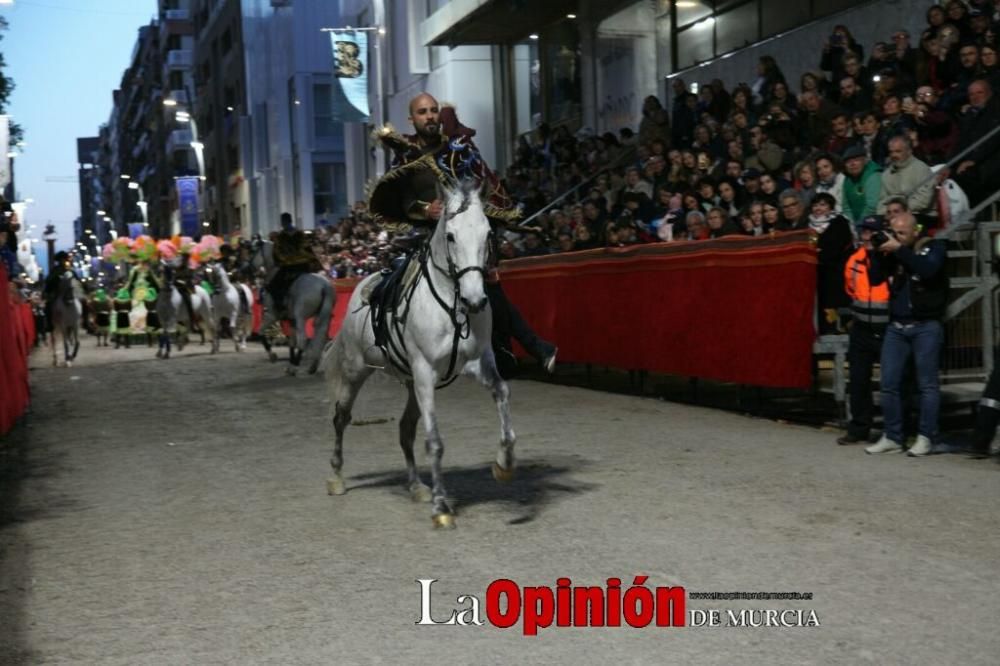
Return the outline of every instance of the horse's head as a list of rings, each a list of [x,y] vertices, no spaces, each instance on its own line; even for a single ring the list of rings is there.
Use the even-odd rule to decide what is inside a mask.
[[[444,203],[442,215],[435,232],[435,243],[439,252],[445,255],[449,277],[457,283],[459,300],[467,310],[474,313],[482,311],[487,304],[484,282],[486,275],[487,245],[490,228],[475,181],[465,180],[455,189],[440,193]]]
[[[67,270],[60,275],[58,298],[65,303],[72,303],[75,298],[75,276],[71,271]]]
[[[206,277],[212,286],[217,289],[221,288],[223,283],[222,279],[225,268],[219,263],[214,261],[207,264],[205,270]]]
[[[173,266],[170,263],[164,262],[161,264],[162,268],[162,274],[164,285],[172,285],[175,277],[175,271]],[[165,288],[164,292],[169,292],[169,290]]]

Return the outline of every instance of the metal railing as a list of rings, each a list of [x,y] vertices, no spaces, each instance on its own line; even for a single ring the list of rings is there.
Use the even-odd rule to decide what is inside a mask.
[[[539,216],[555,206],[593,181],[599,176],[610,172],[627,164],[635,159],[637,152],[637,147],[629,147],[626,151],[610,164],[604,167],[583,180],[578,184],[557,197],[527,218],[519,223],[520,226],[526,226]]]

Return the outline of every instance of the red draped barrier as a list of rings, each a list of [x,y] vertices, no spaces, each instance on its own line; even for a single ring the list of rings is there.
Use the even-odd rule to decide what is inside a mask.
[[[333,281],[337,297],[328,332],[331,339],[336,335],[346,315],[348,302],[359,279],[341,279]],[[254,333],[258,333],[262,320],[262,306],[259,298],[256,298],[253,308],[253,320],[252,329]],[[306,326],[308,336],[313,336],[313,320],[309,319]],[[287,322],[283,322],[282,327],[286,335],[291,334],[291,325]]]
[[[33,345],[35,335],[34,322],[30,305],[12,301],[11,296],[10,285],[5,268],[0,267],[0,434],[7,434],[27,408],[30,398],[28,367],[28,355]]]
[[[712,241],[640,245],[503,261],[500,272],[506,294],[536,331],[559,346],[559,360],[665,373],[759,386],[809,388],[812,378],[811,369],[816,281],[816,254],[807,231],[760,238],[728,237]],[[358,280],[337,280],[338,299],[329,331],[335,337],[345,316],[348,301]],[[260,305],[254,305],[254,332],[260,327]]]
[[[811,383],[811,350],[815,337],[814,316],[816,281],[816,254],[807,231],[760,238],[728,237],[712,241],[642,245],[518,259],[501,264],[502,284],[507,295],[538,334],[558,344],[560,361],[596,364],[624,369],[643,370],[759,386],[807,388]]]

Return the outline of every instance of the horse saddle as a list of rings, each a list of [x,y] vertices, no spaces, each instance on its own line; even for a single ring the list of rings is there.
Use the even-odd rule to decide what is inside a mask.
[[[388,339],[390,313],[396,311],[404,295],[409,291],[420,275],[420,261],[415,259],[414,254],[407,254],[395,260],[393,268],[379,274],[379,278],[370,282],[362,292],[362,301],[369,304],[376,346],[384,348]]]

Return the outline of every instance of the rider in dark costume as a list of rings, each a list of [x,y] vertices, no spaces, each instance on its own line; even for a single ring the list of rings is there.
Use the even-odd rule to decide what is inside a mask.
[[[438,198],[439,188],[472,177],[483,189],[484,210],[494,231],[491,235],[490,279],[486,280],[485,287],[494,317],[493,345],[501,375],[509,377],[515,364],[510,348],[510,336],[514,338],[551,373],[554,369],[557,347],[537,336],[506,297],[501,287],[495,266],[498,255],[496,246],[498,230],[526,231],[513,224],[520,214],[495,174],[489,169],[472,140],[476,131],[461,125],[452,107],[441,108],[432,96],[422,93],[410,102],[410,118],[416,133],[405,137],[386,127],[378,132],[379,140],[394,153],[393,165],[374,188],[368,204],[374,221],[391,230],[400,231],[412,228],[415,232],[410,244],[426,236],[442,214],[443,204]],[[385,350],[388,334],[385,319],[375,316],[376,345]],[[377,288],[372,299],[374,307],[380,307],[381,290]],[[382,283],[393,281],[386,275]]]
[[[173,284],[177,289],[182,299],[184,305],[188,313],[190,331],[196,333],[202,333],[201,329],[195,325],[196,320],[193,312],[192,299],[191,295],[195,286],[195,278],[194,271],[190,265],[190,253],[182,250],[179,256],[179,263],[174,270],[173,277]]]
[[[295,228],[290,213],[281,213],[281,230],[274,239],[273,257],[278,269],[267,287],[272,297],[277,317],[281,319],[288,318],[284,308],[287,292],[298,277],[306,273],[315,272],[322,269],[322,265],[311,248],[310,239],[305,233]]]

